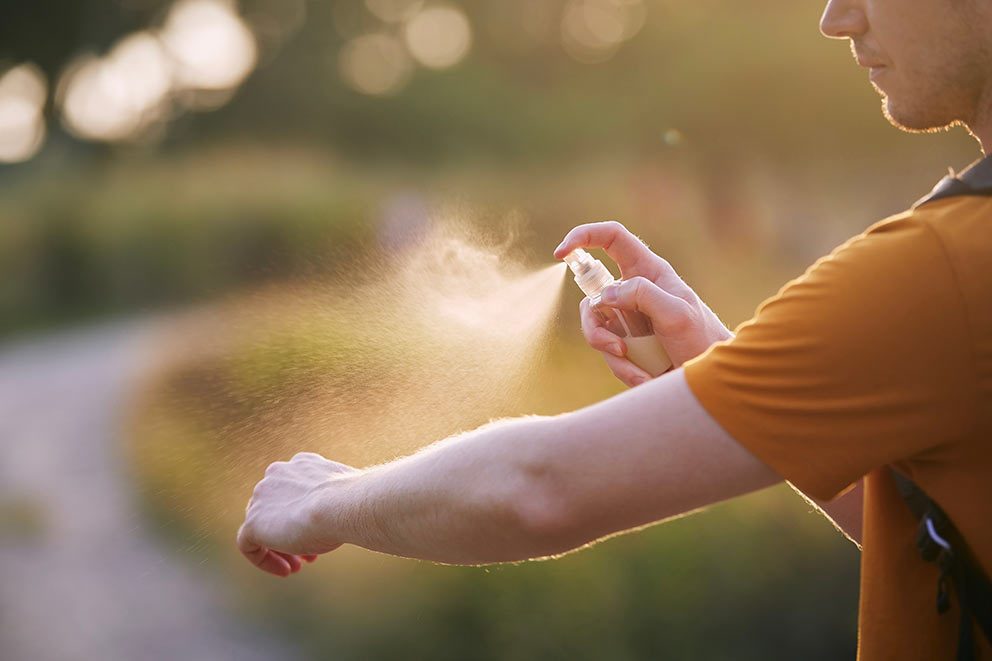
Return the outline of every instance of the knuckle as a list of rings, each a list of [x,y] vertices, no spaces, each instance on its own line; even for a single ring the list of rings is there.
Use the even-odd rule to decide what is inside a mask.
[[[696,324],[696,317],[689,305],[681,306],[678,312],[667,315],[664,321],[664,328],[667,333],[672,334],[681,334],[690,331]]]
[[[641,300],[649,291],[648,283],[647,279],[642,276],[636,276],[627,280],[627,286],[631,297],[635,300]]]
[[[589,226],[585,224],[574,228],[567,233],[562,243],[570,247],[570,249],[584,244],[588,242]]]
[[[616,220],[608,220],[603,222],[603,227],[608,230],[615,233],[629,233],[626,227],[620,222]]]

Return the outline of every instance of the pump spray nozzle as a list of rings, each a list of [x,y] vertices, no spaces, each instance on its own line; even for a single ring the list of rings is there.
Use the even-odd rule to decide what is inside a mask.
[[[563,259],[573,273],[575,282],[585,294],[591,298],[598,297],[603,288],[615,282],[614,277],[603,263],[595,258],[582,248],[578,248],[567,254]]]

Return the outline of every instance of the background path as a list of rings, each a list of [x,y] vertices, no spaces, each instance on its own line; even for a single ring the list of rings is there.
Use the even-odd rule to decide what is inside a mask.
[[[251,630],[225,612],[223,588],[204,568],[190,567],[160,545],[142,520],[122,453],[119,425],[153,331],[149,322],[137,322],[90,328],[0,349],[0,657],[6,661],[121,660],[214,660],[293,659],[298,655],[267,632]]]

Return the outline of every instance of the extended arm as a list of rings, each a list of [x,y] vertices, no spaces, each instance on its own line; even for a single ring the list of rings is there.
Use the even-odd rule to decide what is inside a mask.
[[[297,491],[289,503],[276,492],[292,492],[295,459],[272,472],[258,485],[239,539],[244,551],[268,548],[291,554],[320,553],[346,542],[390,554],[458,564],[475,564],[519,560],[562,553],[611,534],[669,518],[778,483],[780,478],[727,435],[698,404],[679,370],[612,398],[573,413],[547,418],[533,417],[502,421],[438,443],[410,457],[362,471],[348,470]],[[294,504],[299,514],[287,511]]]

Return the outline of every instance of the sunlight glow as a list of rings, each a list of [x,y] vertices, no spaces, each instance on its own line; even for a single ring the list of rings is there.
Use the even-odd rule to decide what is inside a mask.
[[[456,65],[467,55],[472,43],[472,32],[468,18],[461,9],[451,6],[432,6],[416,14],[405,26],[405,41],[412,56],[423,66],[438,69],[446,68]]]
[[[11,163],[26,161],[33,157],[39,150],[45,138],[45,125],[43,111],[47,93],[47,85],[43,73],[33,64],[27,63],[13,67],[0,76],[0,162]]]
[[[178,0],[171,8],[160,31],[139,31],[123,38],[103,57],[90,54],[76,57],[61,75],[56,95],[66,130],[83,139],[113,142],[136,139],[148,135],[153,127],[159,127],[183,107],[197,109],[213,109],[227,102],[256,64],[257,48],[254,37],[231,4],[222,0]]]
[[[257,57],[256,42],[251,32],[229,3],[218,0],[179,0],[171,9],[161,33],[161,39],[175,63],[175,74],[180,86],[191,89],[224,90],[237,87],[254,68]]]
[[[643,27],[646,17],[646,10],[643,0],[571,0],[564,10],[561,27],[562,43],[567,53],[579,62],[588,63],[602,62],[610,59],[624,42],[634,37]]]
[[[70,132],[84,139],[115,141],[134,137],[162,117],[171,90],[172,80],[171,64],[158,39],[149,32],[138,32],[119,41],[106,57],[84,56],[74,61],[63,75],[60,83],[59,98],[66,127]]]
[[[341,75],[345,82],[354,89],[362,93],[372,95],[387,95],[397,92],[407,81],[412,71],[413,66],[409,56],[401,43],[394,37],[385,33],[374,33],[357,37],[346,44],[339,55],[338,64]]]

